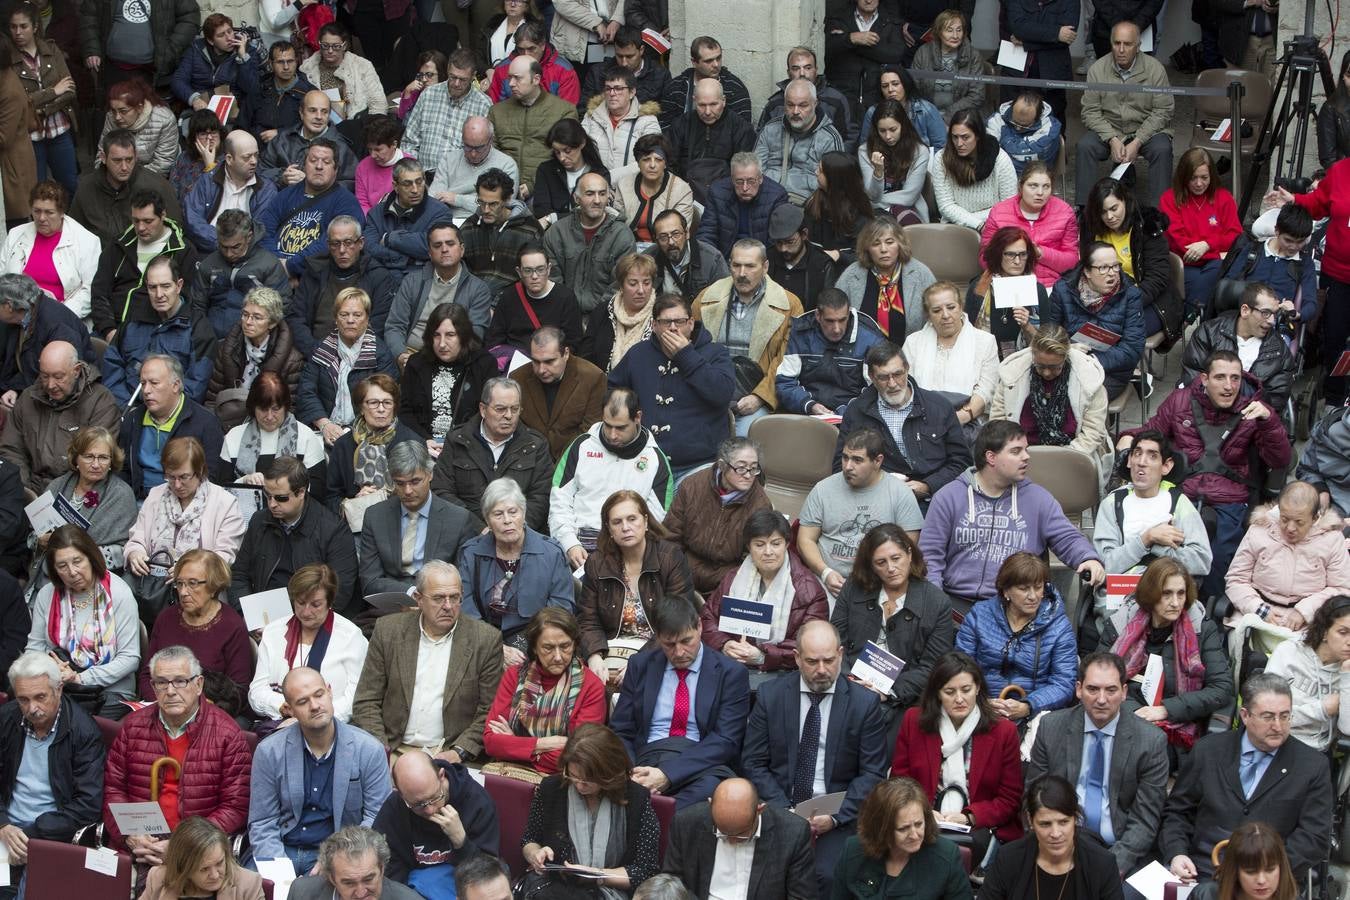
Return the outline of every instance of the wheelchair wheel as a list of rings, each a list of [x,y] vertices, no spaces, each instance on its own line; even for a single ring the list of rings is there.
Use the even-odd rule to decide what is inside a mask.
[[[1321,398],[1320,393],[1320,379],[1312,378],[1307,384],[1295,397],[1295,436],[1298,441],[1307,441],[1318,419],[1317,413]]]

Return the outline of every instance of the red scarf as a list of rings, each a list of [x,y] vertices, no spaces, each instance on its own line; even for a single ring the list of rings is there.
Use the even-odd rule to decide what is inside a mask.
[[[315,636],[306,664],[309,668],[320,670],[332,632],[336,614],[330,609],[324,622]],[[285,638],[285,649],[284,654],[288,669],[294,668],[302,634],[302,627],[298,618],[293,614],[287,623]]]
[[[905,312],[904,301],[900,288],[899,277],[899,270],[894,279],[889,275],[877,274],[878,291],[876,320],[882,331],[889,336],[891,332],[890,327],[890,311],[894,310],[899,314],[899,318],[903,321]]]
[[[1176,668],[1175,696],[1203,689],[1205,673],[1196,632],[1188,614],[1184,612],[1173,625],[1174,656]],[[1146,667],[1148,657],[1145,636],[1151,624],[1149,612],[1140,608],[1128,621],[1124,630],[1111,647],[1111,652],[1121,656],[1126,666],[1127,680],[1135,677]],[[1165,720],[1157,723],[1165,732],[1171,744],[1190,750],[1198,735],[1197,723],[1174,723]]]

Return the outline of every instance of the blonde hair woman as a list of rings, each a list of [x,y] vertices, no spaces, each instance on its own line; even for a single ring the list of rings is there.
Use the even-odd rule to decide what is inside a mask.
[[[181,822],[170,837],[162,864],[150,870],[142,900],[187,900],[191,898],[210,898],[214,900],[264,900],[262,877],[257,873],[240,867],[232,854],[228,835],[208,820],[200,817],[190,817]]]

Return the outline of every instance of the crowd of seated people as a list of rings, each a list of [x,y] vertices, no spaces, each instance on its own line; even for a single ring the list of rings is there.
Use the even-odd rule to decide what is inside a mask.
[[[816,47],[792,47],[775,93],[753,97],[715,37],[687,35],[688,69],[659,50],[678,0],[473,0],[369,4],[259,2],[256,13],[185,0],[139,9],[10,0],[0,43],[0,108],[33,114],[0,124],[0,760],[0,838],[20,897],[32,839],[104,846],[130,859],[137,897],[260,900],[262,861],[290,861],[297,900],[527,896],[624,898],[1123,897],[1123,880],[1153,861],[1228,900],[1285,899],[1328,858],[1338,789],[1329,750],[1350,731],[1349,434],[1336,362],[1350,336],[1350,53],[1318,122],[1322,172],[1303,194],[1276,187],[1246,222],[1212,153],[1175,144],[1166,68],[1140,45],[1154,18],[1099,1],[1086,22],[1098,51],[1075,123],[1058,89],[987,92],[991,60],[971,42],[974,7],[830,0]],[[1000,34],[1027,49],[1031,79],[1072,79],[1068,50],[1083,22],[1030,0],[1005,0]],[[1327,409],[1296,464],[1290,425],[1300,347],[1321,343]],[[1121,405],[1175,345],[1182,381],[1134,429],[1119,426]],[[1095,528],[1061,504],[1059,458],[1086,461]],[[1270,19],[1218,11],[1219,27],[1259,39]],[[126,803],[155,804],[164,830],[127,828]],[[778,479],[785,457],[816,475],[789,490]],[[1074,198],[1055,173],[1072,147]],[[92,166],[75,129],[94,122]]]

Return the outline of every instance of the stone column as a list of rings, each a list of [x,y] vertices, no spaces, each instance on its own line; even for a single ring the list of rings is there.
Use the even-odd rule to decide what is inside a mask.
[[[756,117],[766,100],[776,89],[776,82],[786,78],[786,58],[788,50],[797,45],[810,46],[816,51],[822,72],[824,67],[823,23],[826,0],[685,0],[670,4],[671,31],[675,38],[671,54],[671,73],[678,74],[689,66],[689,44],[700,35],[714,36],[723,47],[725,65],[745,83],[749,91]]]

